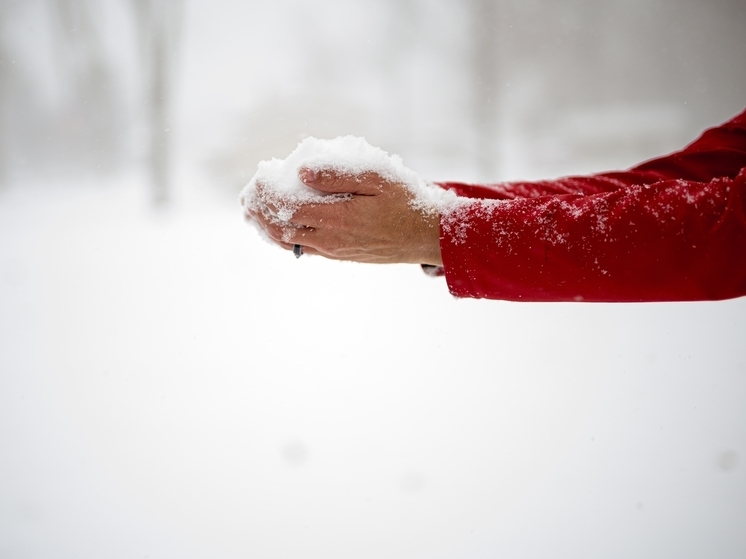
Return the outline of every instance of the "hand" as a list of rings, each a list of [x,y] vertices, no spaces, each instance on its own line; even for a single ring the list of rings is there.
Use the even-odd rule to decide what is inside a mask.
[[[316,170],[301,168],[298,176],[307,186],[326,193],[348,193],[350,197],[327,203],[310,203],[301,205],[287,222],[281,222],[262,212],[250,212],[249,217],[255,219],[272,239],[284,248],[291,251],[294,244],[303,245],[305,254],[317,254],[331,259],[375,263],[414,263],[442,265],[439,242],[439,216],[437,212],[413,208],[410,202],[414,195],[402,185],[388,180],[373,172],[354,175],[341,174],[332,170]],[[273,214],[278,211],[259,184],[257,191],[262,201]]]

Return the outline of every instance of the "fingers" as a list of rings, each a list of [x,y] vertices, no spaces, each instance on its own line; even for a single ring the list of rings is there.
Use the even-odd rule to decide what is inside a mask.
[[[277,205],[277,198],[275,197],[270,189],[266,189],[263,184],[257,182],[256,187],[256,193],[260,202],[261,212],[266,216],[271,216],[284,221],[288,221],[292,214],[289,208],[282,208]]]
[[[256,188],[259,204],[254,204],[253,211],[261,213],[268,218],[281,221],[287,224],[311,227],[318,227],[323,224],[332,222],[332,217],[338,212],[337,206],[354,199],[354,195],[342,197],[329,197],[325,203],[306,202],[282,205],[269,189],[258,183]],[[247,205],[246,213],[250,211]]]
[[[296,209],[291,219],[292,223],[295,225],[308,227],[316,229],[324,227],[333,227],[338,224],[340,213],[344,212],[347,206],[355,200],[342,201],[331,204],[305,204]]]
[[[281,226],[317,228],[326,225],[331,225],[338,221],[333,218],[339,212],[339,208],[333,208],[342,201],[334,204],[304,204],[293,211],[292,215],[284,215],[279,213],[275,205],[267,201],[261,211],[256,211],[247,209],[245,215],[248,220],[255,219],[263,225],[266,223],[273,223]],[[258,216],[262,216],[261,220]]]
[[[370,196],[380,194],[387,184],[386,180],[377,173],[371,171],[357,174],[345,174],[333,169],[314,169],[306,167],[301,167],[298,174],[301,181],[308,186],[317,190],[328,193],[346,193]]]
[[[275,242],[288,249],[292,249],[292,244],[300,244],[306,246],[307,243],[312,242],[314,229],[308,227],[300,226],[277,220],[267,216],[260,212],[250,212],[250,218],[256,220],[269,237]]]
[[[317,255],[321,254],[319,251],[312,247],[303,244],[303,255]],[[282,242],[276,242],[280,247],[288,251],[293,251],[295,244],[286,243]]]
[[[268,189],[258,182],[256,186],[256,193],[262,205],[262,213],[288,223],[316,228],[328,225],[345,212],[344,206],[356,205],[356,198],[360,199],[389,194],[402,189],[401,185],[388,181],[375,172],[366,172],[353,175],[341,173],[332,169],[314,169],[303,167],[299,171],[299,177],[307,186],[328,194],[343,194],[348,196],[341,198],[330,198],[328,203],[306,203],[285,205]]]

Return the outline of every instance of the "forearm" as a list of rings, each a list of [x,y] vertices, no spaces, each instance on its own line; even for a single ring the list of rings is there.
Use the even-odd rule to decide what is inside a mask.
[[[716,179],[708,183],[668,181],[589,196],[574,195],[503,201],[476,201],[441,217],[441,251],[449,288],[455,296],[531,301],[655,301],[721,299],[746,295],[746,208],[746,174],[745,170],[735,179]]]

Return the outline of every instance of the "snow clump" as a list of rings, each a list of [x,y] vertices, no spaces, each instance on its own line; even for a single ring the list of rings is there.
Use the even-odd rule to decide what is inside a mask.
[[[455,202],[456,195],[422,179],[418,174],[404,166],[401,157],[371,145],[363,138],[349,135],[328,140],[309,137],[300,142],[296,149],[285,158],[261,161],[255,174],[240,194],[239,200],[245,209],[262,214],[282,222],[288,222],[297,208],[306,203],[336,203],[350,198],[350,194],[332,194],[324,193],[306,186],[298,176],[299,169],[303,167],[316,171],[331,170],[343,175],[356,175],[368,172],[375,172],[387,180],[401,184],[413,195],[410,204],[416,209],[427,212],[438,212]],[[270,212],[262,198],[276,207],[276,212]],[[261,198],[258,192],[258,185],[262,192]]]

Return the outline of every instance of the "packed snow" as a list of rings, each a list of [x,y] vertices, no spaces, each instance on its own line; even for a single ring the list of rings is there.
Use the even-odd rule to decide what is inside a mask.
[[[240,201],[246,210],[268,214],[263,198],[271,202],[278,210],[268,215],[287,223],[300,205],[307,203],[335,203],[349,198],[349,194],[327,194],[306,186],[299,178],[299,171],[303,168],[317,171],[330,170],[342,175],[354,176],[372,172],[391,182],[400,184],[412,194],[411,206],[426,212],[441,211],[453,204],[457,198],[455,194],[426,181],[415,172],[405,166],[401,157],[387,152],[368,143],[364,138],[348,135],[329,140],[309,137],[300,142],[294,151],[284,159],[275,158],[260,162],[256,173],[240,194]]]

